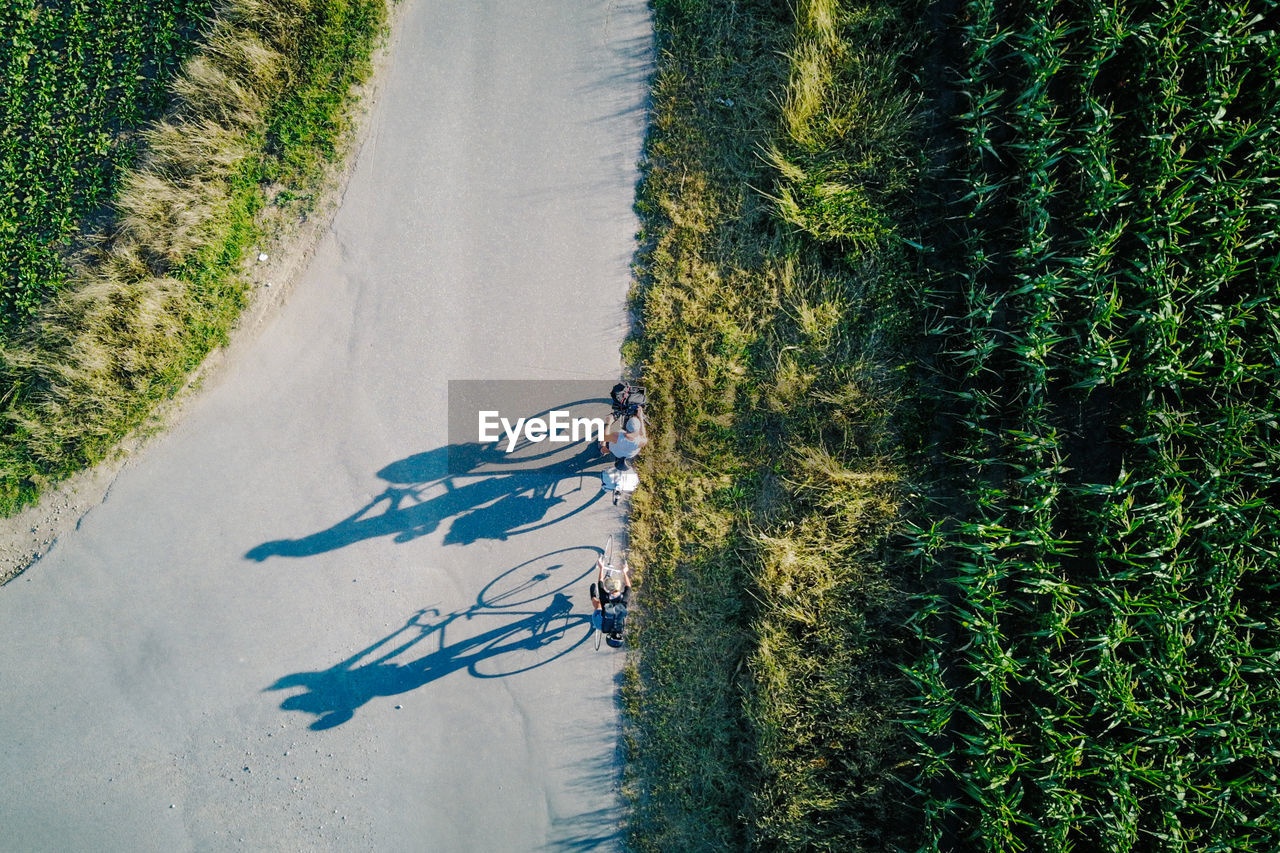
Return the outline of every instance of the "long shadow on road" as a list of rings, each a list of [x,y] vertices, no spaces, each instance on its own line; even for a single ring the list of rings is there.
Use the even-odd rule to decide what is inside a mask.
[[[505,539],[555,523],[583,511],[602,496],[598,483],[588,472],[602,460],[593,443],[586,443],[581,449],[538,471],[502,469],[505,456],[500,450],[480,445],[451,445],[408,457],[384,467],[377,475],[390,483],[386,489],[350,515],[326,529],[300,538],[272,540],[253,547],[245,557],[260,562],[270,557],[305,557],[331,551],[371,538],[390,536],[399,544],[433,533],[449,519],[453,519],[444,537],[444,544],[466,545],[482,539]],[[569,495],[585,488],[594,491],[591,498],[564,512],[570,506]]]
[[[517,674],[547,664],[571,651],[591,636],[590,618],[583,613],[575,614],[569,590],[584,583],[594,568],[597,548],[581,546],[548,553],[520,564],[488,582],[468,609],[444,614],[432,607],[417,611],[401,627],[329,669],[285,675],[267,690],[303,689],[282,701],[281,709],[307,712],[318,717],[309,728],[320,730],[333,728],[352,718],[357,709],[376,697],[395,695],[415,690],[454,672],[466,671],[474,677],[493,678]],[[472,619],[481,620],[481,630],[453,641],[449,637]],[[431,649],[415,658],[404,660],[430,641]]]

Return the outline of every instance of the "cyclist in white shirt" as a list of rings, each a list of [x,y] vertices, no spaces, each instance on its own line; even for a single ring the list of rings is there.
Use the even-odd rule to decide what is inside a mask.
[[[615,459],[634,459],[647,442],[647,436],[642,412],[637,409],[637,413],[625,419],[625,423],[619,423],[606,437],[605,441],[601,443],[601,451],[610,453]]]

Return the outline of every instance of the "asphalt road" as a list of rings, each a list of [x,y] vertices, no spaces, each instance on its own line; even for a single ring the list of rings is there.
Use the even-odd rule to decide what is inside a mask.
[[[0,591],[0,849],[16,851],[191,850],[563,851],[616,849],[619,837],[617,676],[622,656],[589,642],[587,585],[597,546],[622,523],[590,466],[551,478],[447,471],[446,386],[450,379],[599,379],[602,394],[617,374],[634,231],[632,206],[652,46],[644,0],[406,0],[370,128],[335,221],[286,303],[251,340],[241,342],[173,428],[122,470],[106,498],[28,572]]]

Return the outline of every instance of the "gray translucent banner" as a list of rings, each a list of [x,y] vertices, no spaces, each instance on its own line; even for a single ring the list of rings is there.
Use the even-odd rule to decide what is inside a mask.
[[[482,475],[512,473],[538,473],[566,476],[596,468],[603,461],[596,444],[610,422],[611,404],[609,394],[617,380],[592,380],[450,380],[448,384],[448,474],[453,475]]]

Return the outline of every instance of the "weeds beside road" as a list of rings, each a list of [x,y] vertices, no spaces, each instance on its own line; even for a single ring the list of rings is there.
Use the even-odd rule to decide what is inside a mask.
[[[664,2],[656,4],[660,67],[653,88],[653,123],[639,204],[645,226],[635,299],[641,320],[627,354],[644,369],[657,430],[631,520],[632,544],[644,573],[645,609],[637,631],[638,654],[625,688],[634,846],[641,850],[848,849],[910,843],[913,828],[897,816],[900,791],[891,789],[891,771],[910,744],[892,718],[903,699],[904,603],[877,556],[904,495],[892,413],[902,397],[892,348],[907,326],[897,296],[908,261],[897,218],[918,167],[911,146],[913,104],[901,55],[911,46],[910,12],[875,3],[847,8],[819,0],[798,4],[798,20],[773,3]]]

